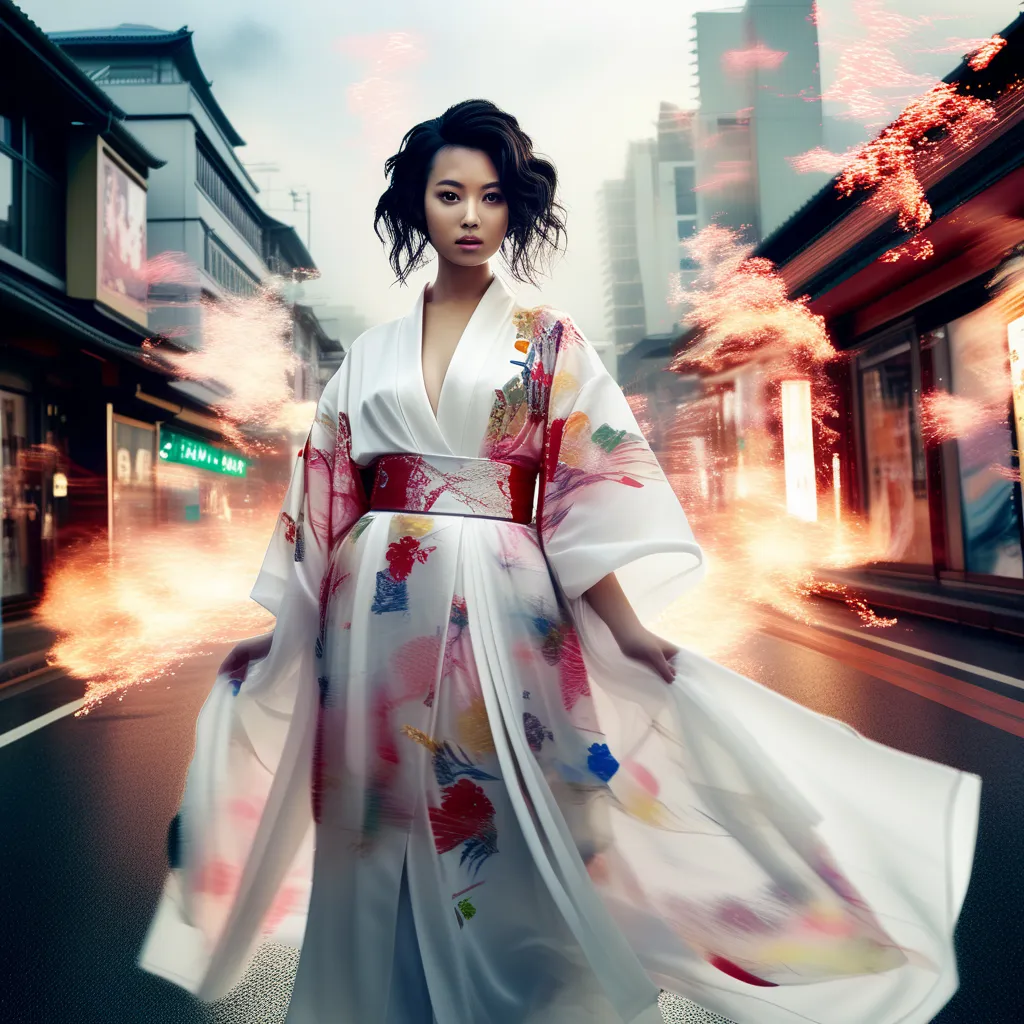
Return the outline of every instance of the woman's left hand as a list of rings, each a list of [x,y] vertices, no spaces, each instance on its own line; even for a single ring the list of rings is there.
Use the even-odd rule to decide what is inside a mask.
[[[641,626],[637,626],[616,637],[618,645],[624,655],[647,665],[660,675],[667,684],[671,684],[675,677],[675,670],[670,661],[679,651],[678,647]]]

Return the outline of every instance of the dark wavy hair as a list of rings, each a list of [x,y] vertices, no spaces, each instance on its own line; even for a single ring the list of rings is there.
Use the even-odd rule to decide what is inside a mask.
[[[427,262],[424,253],[429,242],[424,205],[425,186],[436,154],[444,146],[456,146],[485,151],[496,168],[509,213],[508,233],[499,250],[513,278],[533,284],[535,275],[559,247],[565,234],[565,211],[556,198],[557,173],[552,163],[535,155],[531,138],[520,129],[517,119],[487,100],[471,99],[452,106],[439,117],[417,124],[405,134],[398,152],[385,160],[385,172],[390,184],[377,203],[373,229],[384,245],[390,242],[389,261],[399,281],[404,283],[410,274]]]

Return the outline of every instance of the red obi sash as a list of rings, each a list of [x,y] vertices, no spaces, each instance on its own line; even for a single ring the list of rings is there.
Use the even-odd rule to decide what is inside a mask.
[[[515,464],[487,459],[429,455],[391,454],[379,457],[374,463],[375,477],[370,500],[370,510],[456,515],[499,519],[528,525],[532,519],[537,472]]]

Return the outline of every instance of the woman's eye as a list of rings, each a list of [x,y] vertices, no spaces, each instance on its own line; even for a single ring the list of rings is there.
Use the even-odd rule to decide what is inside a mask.
[[[453,192],[448,191],[440,193],[440,198],[445,201],[458,201],[458,195]]]
[[[490,193],[484,196],[485,200],[491,200],[495,203],[499,203],[503,201],[503,196],[499,193]]]

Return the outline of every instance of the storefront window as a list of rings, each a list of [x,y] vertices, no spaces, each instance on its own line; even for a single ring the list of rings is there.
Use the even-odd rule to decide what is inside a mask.
[[[156,498],[154,474],[155,427],[114,416],[112,433],[113,449],[111,454],[113,507],[112,514],[113,535],[112,542],[115,549],[132,544],[137,536],[144,539],[147,531],[156,522]]]
[[[908,333],[887,340],[859,357],[865,458],[867,509],[873,540],[880,561],[932,566],[932,554],[925,464],[912,345],[913,337]]]
[[[948,324],[953,392],[966,408],[974,411],[957,440],[965,567],[968,572],[1018,578],[1024,576],[1021,536],[1021,491],[1015,454],[1009,348],[1005,323],[989,309],[982,309]]]

